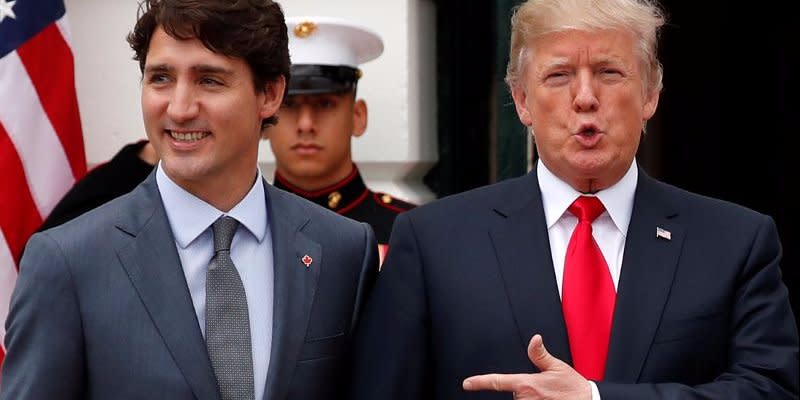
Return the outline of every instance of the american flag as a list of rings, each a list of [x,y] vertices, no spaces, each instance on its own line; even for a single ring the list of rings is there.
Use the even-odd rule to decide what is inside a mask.
[[[22,251],[27,240],[70,187],[86,173],[86,163],[74,81],[74,66],[63,0],[0,0],[0,344],[6,335],[4,325]],[[0,364],[5,352],[0,347]]]

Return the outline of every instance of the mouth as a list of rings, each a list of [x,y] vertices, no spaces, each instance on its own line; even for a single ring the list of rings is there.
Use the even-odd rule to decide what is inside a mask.
[[[199,141],[211,135],[210,131],[205,131],[199,130],[191,131],[183,130],[185,131],[180,131],[168,129],[164,129],[165,133],[171,137],[174,141],[181,143],[190,143]]]
[[[599,144],[604,133],[599,127],[593,124],[582,124],[574,133],[574,137],[579,144],[584,148],[594,148]]]
[[[603,132],[594,124],[582,124],[576,132],[576,135],[581,137],[590,138]]]
[[[322,147],[319,145],[311,143],[299,143],[291,146],[291,150],[296,152],[302,155],[310,155],[318,152],[322,150]]]

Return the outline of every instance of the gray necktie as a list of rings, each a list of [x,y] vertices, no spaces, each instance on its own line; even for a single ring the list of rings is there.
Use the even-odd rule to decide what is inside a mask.
[[[230,256],[231,241],[238,226],[237,220],[227,216],[222,216],[212,224],[214,239],[214,254],[209,265],[206,287],[206,342],[208,351],[223,400],[254,400],[254,385],[253,364],[248,309],[246,295],[242,282]]]

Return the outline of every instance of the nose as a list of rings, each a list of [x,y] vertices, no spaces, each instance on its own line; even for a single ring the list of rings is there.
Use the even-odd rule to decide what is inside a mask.
[[[595,111],[599,108],[599,103],[595,86],[595,81],[591,71],[580,71],[574,81],[573,108],[578,112],[588,112]]]
[[[314,123],[313,110],[311,106],[305,104],[298,107],[297,122],[297,129],[299,134],[308,133],[314,133]]]
[[[167,116],[173,121],[177,123],[181,123],[189,121],[197,117],[199,110],[199,106],[192,89],[190,85],[178,83],[174,87],[167,110]]]

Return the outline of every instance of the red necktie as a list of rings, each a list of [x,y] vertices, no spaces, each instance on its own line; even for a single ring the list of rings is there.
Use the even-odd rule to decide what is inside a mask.
[[[592,222],[604,211],[604,207],[597,197],[581,196],[569,207],[569,211],[577,217],[579,221],[571,237],[567,250],[564,269],[562,297],[562,305],[574,368],[587,379],[599,381],[604,377],[605,367],[616,295],[608,266],[596,242],[592,236]]]

